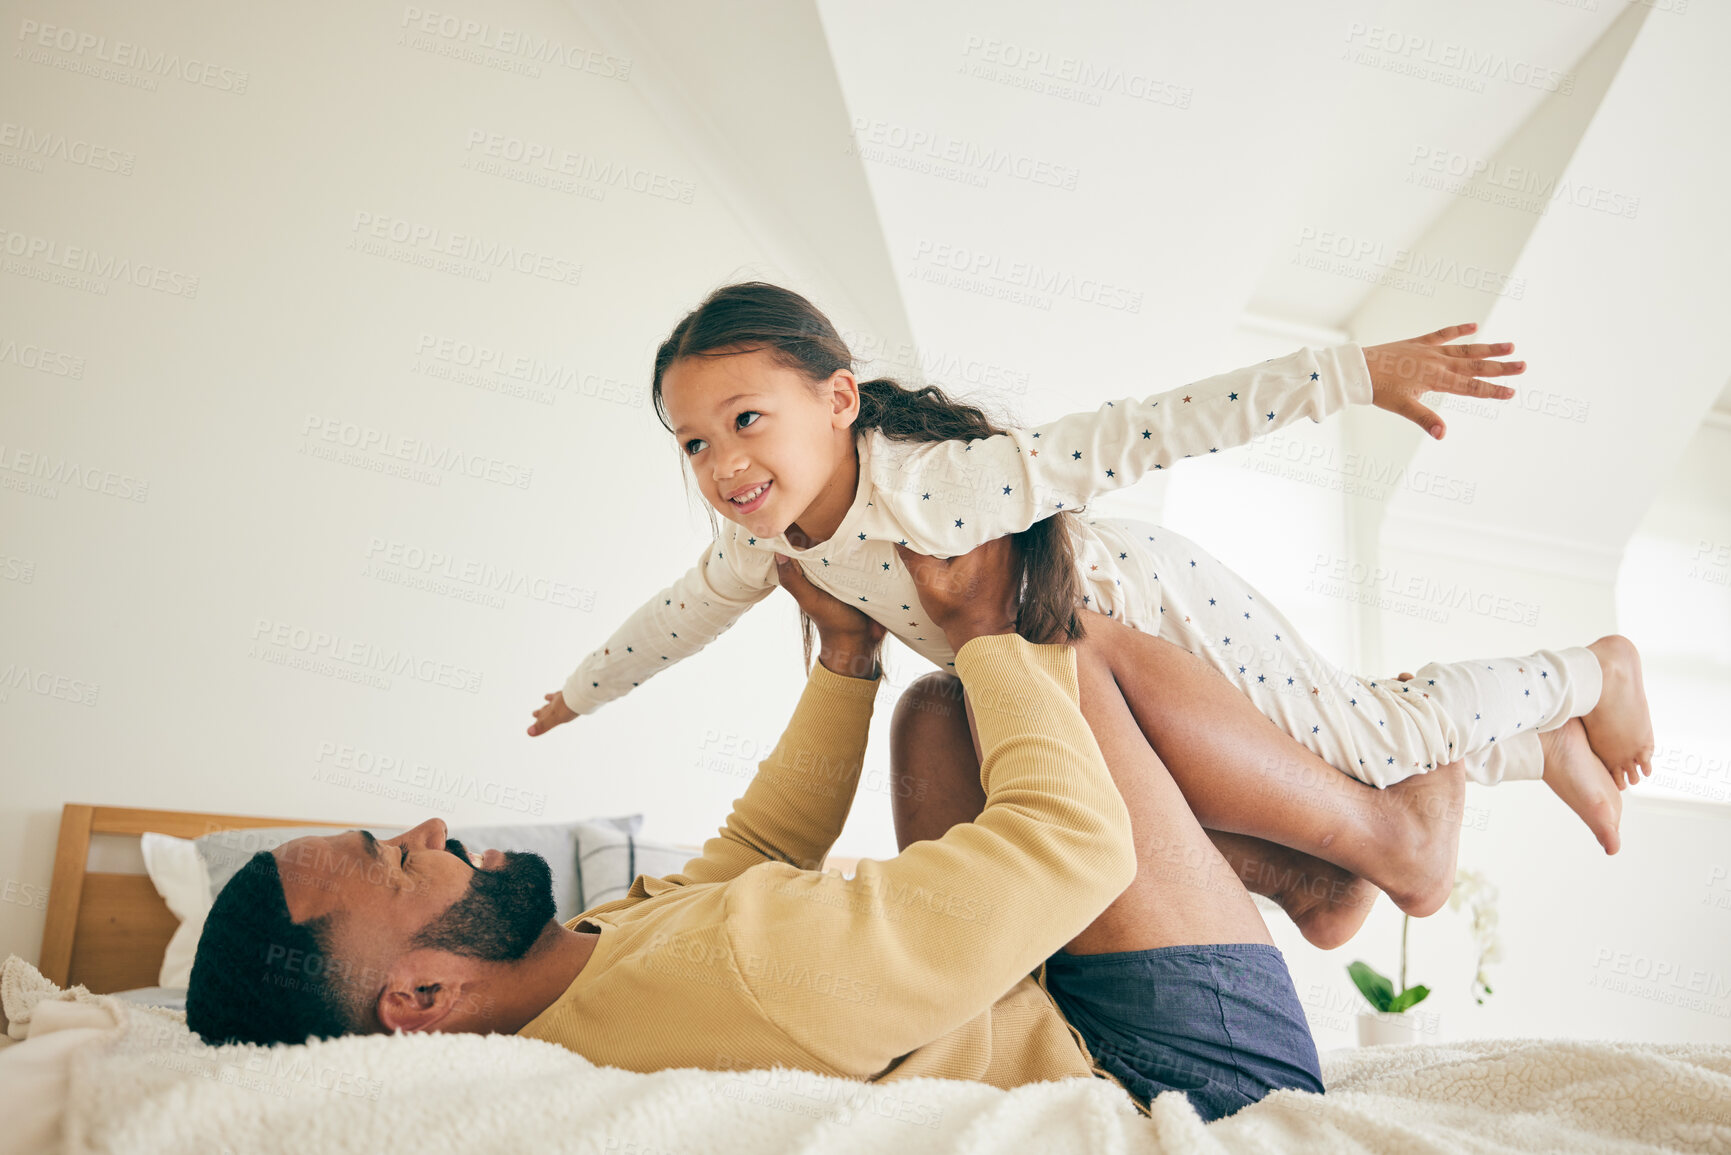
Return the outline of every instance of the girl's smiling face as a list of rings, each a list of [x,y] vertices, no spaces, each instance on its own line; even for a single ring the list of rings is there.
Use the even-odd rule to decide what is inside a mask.
[[[849,372],[841,369],[817,391],[800,372],[779,365],[766,347],[747,352],[682,357],[667,368],[662,377],[662,402],[678,443],[706,500],[716,509],[757,536],[771,539],[781,534],[822,497],[826,507],[834,503],[838,466],[853,446],[852,424],[858,413],[857,384]],[[843,507],[853,500],[850,482]]]

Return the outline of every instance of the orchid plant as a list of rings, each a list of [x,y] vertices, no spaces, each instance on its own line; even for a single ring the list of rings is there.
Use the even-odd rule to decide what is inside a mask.
[[[1493,993],[1485,977],[1485,966],[1501,958],[1500,941],[1497,934],[1496,888],[1482,873],[1460,869],[1448,900],[1449,908],[1458,912],[1464,908],[1471,913],[1471,931],[1479,954],[1473,983],[1473,994],[1476,1002],[1482,1005],[1485,996]],[[1406,986],[1408,916],[1403,914],[1397,991],[1392,981],[1361,960],[1356,960],[1346,968],[1354,983],[1375,1010],[1386,1013],[1404,1012],[1428,997],[1430,989],[1422,985]]]
[[[1482,1005],[1485,995],[1493,993],[1485,978],[1485,965],[1501,959],[1501,946],[1498,934],[1497,889],[1484,875],[1475,871],[1459,870],[1448,901],[1449,909],[1459,911],[1465,906],[1471,914],[1471,930],[1479,955],[1473,986],[1475,1001]]]

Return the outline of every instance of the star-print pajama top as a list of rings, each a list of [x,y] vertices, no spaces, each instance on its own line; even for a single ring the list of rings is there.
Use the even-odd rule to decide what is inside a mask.
[[[774,555],[792,556],[814,584],[862,611],[939,668],[952,669],[955,654],[924,612],[895,544],[938,558],[950,558],[1187,459],[1235,447],[1303,419],[1320,421],[1351,403],[1369,404],[1373,387],[1360,345],[1350,343],[1295,352],[1149,397],[1108,400],[1099,409],[973,441],[903,442],[869,429],[857,438],[859,469],[855,500],[828,541],[798,550],[782,535],[762,539],[730,521],[683,577],[648,600],[568,677],[562,695],[573,712],[587,715],[704,647],[777,587]],[[1287,620],[1240,577],[1179,534],[1137,520],[1083,517],[1075,543],[1086,608],[1166,638],[1206,658],[1245,692],[1263,713],[1331,765],[1372,785],[1386,785],[1462,757],[1475,781],[1541,776],[1537,735],[1597,702],[1598,661],[1586,650],[1422,667],[1411,683],[1355,678],[1309,648]]]

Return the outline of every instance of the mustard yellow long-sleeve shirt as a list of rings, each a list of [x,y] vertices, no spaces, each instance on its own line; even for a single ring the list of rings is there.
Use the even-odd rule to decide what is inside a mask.
[[[980,772],[987,803],[977,818],[885,861],[861,860],[851,880],[817,869],[843,827],[855,793],[879,680],[846,678],[815,664],[791,722],[714,839],[677,875],[637,878],[626,897],[589,909],[564,925],[599,928],[595,951],[564,994],[518,1033],[565,1046],[598,1064],[645,1072],[667,1068],[753,1069],[779,1066],[876,1082],[920,1076],[971,1079],[1006,1088],[1029,1082],[1098,1074],[1085,1045],[1036,980],[1045,959],[1092,922],[1131,883],[1136,871],[1129,816],[1079,705],[1075,652],[1066,645],[1037,645],[1007,633],[971,639],[956,655],[956,669],[969,693],[984,754]]]

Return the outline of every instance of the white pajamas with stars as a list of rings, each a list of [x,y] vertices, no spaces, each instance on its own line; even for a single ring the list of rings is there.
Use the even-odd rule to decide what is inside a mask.
[[[1163,596],[1156,624],[1132,623],[1205,658],[1239,687],[1261,712],[1328,763],[1379,788],[1461,758],[1468,779],[1488,786],[1504,780],[1540,779],[1543,766],[1539,735],[1596,706],[1603,682],[1597,658],[1583,647],[1539,651],[1523,656],[1428,664],[1413,671],[1411,681],[1353,676],[1309,647],[1280,611],[1242,577],[1180,535],[1156,525],[1118,519],[1114,524],[1121,535],[1138,539]]]
[[[802,551],[780,536],[759,539],[731,521],[683,577],[651,598],[569,676],[562,691],[567,705],[580,715],[592,712],[705,646],[777,587],[775,554],[794,557],[812,583],[858,608],[940,668],[953,668],[954,653],[926,615],[894,545],[939,558],[952,557],[1105,493],[1188,458],[1246,443],[1305,417],[1318,422],[1350,403],[1370,403],[1372,383],[1359,345],[1298,351],[1144,399],[1124,398],[1055,421],[969,442],[898,442],[870,429],[857,437],[859,472],[855,498],[832,538]],[[1599,694],[1598,664],[1587,650],[1423,667],[1411,683],[1354,678],[1310,650],[1280,613],[1237,575],[1178,534],[1136,521],[1081,516],[1075,544],[1086,607],[1171,640],[1207,659],[1242,688],[1263,713],[1330,764],[1363,781],[1382,786],[1461,757],[1476,781],[1540,776],[1537,733],[1593,706]]]

